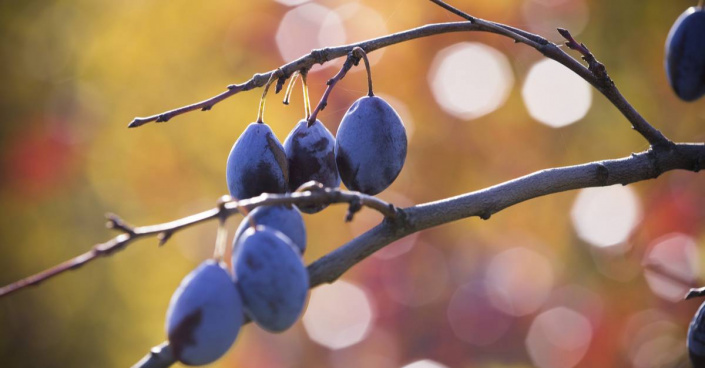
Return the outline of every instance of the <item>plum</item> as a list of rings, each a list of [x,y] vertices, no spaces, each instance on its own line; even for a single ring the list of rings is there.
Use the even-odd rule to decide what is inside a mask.
[[[381,98],[376,96],[365,96],[354,102],[343,117],[337,133],[335,151],[337,165],[343,183],[350,189],[373,195],[382,191],[392,184],[400,172],[405,161],[407,150],[407,140],[405,128],[397,112],[385,101]]]
[[[703,303],[696,313],[690,325],[688,330],[687,345],[692,363],[694,367],[705,367],[705,303]]]
[[[303,119],[297,123],[296,127],[292,130],[285,140],[283,146],[288,159],[289,171],[289,190],[294,191],[301,185],[312,180],[319,182],[325,187],[338,187],[340,183],[335,156],[335,138],[325,126],[317,119],[309,128],[307,119]],[[328,205],[304,205],[300,207],[301,211],[308,213],[317,213]]]
[[[301,214],[296,206],[279,205],[277,206],[261,206],[256,208],[245,217],[237,229],[234,238],[233,244],[234,248],[239,239],[245,231],[251,224],[251,219],[253,219],[255,224],[260,225],[267,226],[275,229],[287,236],[298,249],[301,254],[305,253],[306,245],[306,228]]]
[[[175,358],[186,365],[202,365],[210,363],[218,359],[228,350],[235,340],[243,321],[243,308],[241,299],[237,289],[227,271],[219,264],[211,259],[203,263],[183,279],[180,285],[171,298],[166,317],[166,329],[170,346],[173,350]]]
[[[669,83],[678,97],[686,101],[694,101],[705,94],[705,9],[701,7],[691,7],[678,17],[669,32],[666,42],[666,49],[665,66]]]
[[[231,195],[238,199],[244,199],[254,197],[264,193],[283,193],[287,192],[289,170],[285,152],[282,145],[269,127],[263,123],[251,123],[240,136],[234,144],[227,160],[226,173],[227,184]]]
[[[308,274],[297,249],[290,239],[277,230],[269,227],[259,225],[247,229],[238,240],[237,246],[238,250],[233,253],[234,276],[243,301],[244,308],[248,316],[261,327],[271,332],[281,332],[292,326],[298,319],[302,312],[307,299],[309,284]]]

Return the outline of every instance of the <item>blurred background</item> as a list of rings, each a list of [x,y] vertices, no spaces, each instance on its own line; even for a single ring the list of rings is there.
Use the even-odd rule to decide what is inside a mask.
[[[204,99],[317,48],[354,42],[431,23],[459,19],[427,1],[280,0],[258,1],[46,1],[0,2],[0,119],[0,284],[6,284],[66,260],[115,235],[104,227],[104,213],[113,211],[135,226],[164,222],[213,207],[226,188],[224,170],[230,148],[243,129],[255,119],[260,90],[239,94],[206,112],[194,112],[163,123],[127,130],[131,118],[153,114]],[[213,367],[542,367],[686,367],[686,327],[701,302],[680,300],[688,288],[705,282],[705,175],[671,171],[656,180],[629,185],[569,192],[531,200],[500,212],[487,222],[472,218],[403,238],[353,268],[339,282],[312,290],[307,313],[291,330],[275,336],[248,324],[231,350]],[[465,33],[441,35],[400,44],[371,54],[375,91],[389,101],[405,120],[410,140],[407,162],[398,180],[379,197],[403,207],[477,190],[545,168],[622,157],[649,147],[612,105],[581,80],[532,49],[496,35]],[[217,224],[210,223],[179,232],[161,249],[155,239],[139,241],[117,254],[0,300],[0,360],[5,367],[125,367],[134,363],[165,338],[163,323],[170,296],[186,273],[212,254]],[[517,26],[562,43],[555,27],[566,27],[603,62],[625,96],[654,125],[675,141],[705,141],[705,99],[687,104],[675,98],[664,76],[663,45],[674,19],[696,1],[520,0],[456,0],[451,3],[476,16]],[[343,222],[346,206],[334,206],[306,218],[309,240],[305,263],[310,263],[373,226],[381,217],[365,208],[350,225]],[[334,134],[347,107],[366,92],[364,68],[355,68],[334,90],[328,108],[318,116]],[[281,95],[270,94],[265,118],[281,141],[304,114],[299,87],[290,106],[281,105]],[[314,104],[322,96],[326,80],[337,72],[340,61],[313,70],[309,80]],[[643,263],[656,264],[671,277],[643,269]],[[232,218],[228,224],[233,231],[241,219]]]

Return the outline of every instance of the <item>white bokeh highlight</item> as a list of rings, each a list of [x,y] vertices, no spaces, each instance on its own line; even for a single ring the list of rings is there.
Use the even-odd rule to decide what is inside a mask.
[[[493,257],[487,266],[485,280],[489,299],[494,306],[508,315],[517,316],[523,316],[534,312],[541,307],[550,294],[555,282],[554,269],[549,259],[536,251],[523,247],[518,247],[504,251]]]
[[[435,99],[444,111],[461,119],[468,120],[475,119],[490,113],[504,104],[513,85],[514,79],[510,65],[507,59],[502,53],[491,47],[480,43],[464,42],[453,45],[442,50],[435,57],[429,75],[429,81]]]
[[[587,188],[580,191],[572,206],[571,215],[573,226],[580,238],[590,244],[597,247],[611,247],[625,242],[642,218],[642,211],[640,202],[637,196],[630,187],[617,184],[607,187]]]
[[[557,62],[549,59],[545,59],[536,63],[530,68],[522,89],[522,97],[531,117],[548,126],[555,128],[562,127],[573,123],[583,118],[588,111],[592,103],[592,92],[589,84],[570,70]]]
[[[644,275],[648,285],[654,294],[666,300],[673,302],[682,301],[684,296],[696,281],[699,270],[698,264],[699,256],[696,241],[690,236],[680,233],[671,233],[663,236],[655,240],[649,247],[643,263],[647,265]],[[655,272],[649,267],[656,267],[675,277],[668,277],[659,272]]]
[[[351,346],[363,340],[371,328],[373,320],[373,310],[368,295],[360,288],[354,284],[343,281],[338,281],[332,284],[320,286],[312,290],[308,306],[302,320],[305,329],[310,339],[321,345],[334,350]]]
[[[564,307],[557,307],[542,313],[533,320],[526,338],[526,347],[530,357],[535,366],[539,368],[571,368],[578,364],[587,351],[593,334],[593,329],[588,319],[579,313]]]
[[[427,359],[416,361],[414,362],[406,365],[401,368],[448,368],[448,367],[442,364],[432,360],[428,359]]]
[[[315,3],[307,3],[288,11],[284,16],[281,21],[275,37],[276,43],[280,53],[285,62],[289,62],[309,53],[314,49],[344,44],[346,40],[346,33],[341,18],[331,9]],[[322,67],[318,65],[311,69],[314,71]],[[332,63],[326,63],[323,67],[330,65]]]
[[[275,0],[275,2],[288,6],[295,6],[303,4],[309,1],[310,0]]]
[[[346,31],[347,38],[354,42],[380,37],[389,34],[386,20],[379,12],[372,8],[364,5],[360,2],[348,2],[334,9],[335,14],[342,20]],[[376,64],[381,58],[386,49],[379,49],[367,55],[371,65]],[[352,68],[350,72],[365,72],[365,67],[361,68]]]

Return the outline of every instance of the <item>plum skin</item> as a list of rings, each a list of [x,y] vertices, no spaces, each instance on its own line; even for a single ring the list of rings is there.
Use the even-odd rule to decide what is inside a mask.
[[[230,276],[223,266],[212,260],[207,260],[186,276],[172,296],[166,315],[166,327],[169,343],[174,353],[175,358],[186,365],[204,365],[215,361],[225,354],[234,342],[243,322],[243,307],[239,293]]]
[[[318,119],[310,127],[307,120],[302,118],[286,138],[283,145],[288,160],[289,170],[289,190],[294,191],[303,184],[313,180],[317,181],[325,187],[335,188],[340,185],[340,178],[338,172],[335,155],[335,138]],[[303,205],[299,208],[306,213],[317,213],[328,205]]]
[[[236,248],[236,243],[242,235],[251,225],[251,219],[253,219],[256,225],[261,225],[270,227],[275,229],[287,236],[298,249],[301,254],[305,253],[307,234],[303,218],[296,206],[278,205],[280,206],[261,206],[254,209],[243,219],[236,231],[233,242],[233,247]]]
[[[689,326],[687,338],[687,345],[690,357],[694,367],[701,367],[705,366],[705,302],[699,308]]]
[[[250,123],[234,144],[227,159],[226,170],[226,180],[230,194],[237,199],[245,199],[254,197],[264,193],[283,193],[287,192],[289,170],[285,152],[282,145],[269,127],[263,123]]]
[[[281,332],[292,326],[298,319],[302,313],[308,296],[309,282],[309,277],[298,250],[288,237],[276,230],[265,226],[249,227],[241,236],[236,246],[238,249],[233,254],[234,277],[242,298],[244,308],[248,316],[262,328],[271,332]]]
[[[405,128],[397,112],[384,100],[376,96],[365,96],[354,102],[343,118],[337,133],[335,152],[338,169],[343,183],[350,189],[372,195],[378,194],[392,184],[399,174],[404,164],[407,151],[407,140]]]
[[[666,49],[665,66],[669,83],[678,97],[685,101],[694,101],[705,94],[705,8],[690,7],[677,18],[669,32],[666,43]]]

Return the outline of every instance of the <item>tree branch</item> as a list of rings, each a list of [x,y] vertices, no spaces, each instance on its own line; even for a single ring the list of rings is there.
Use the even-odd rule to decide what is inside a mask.
[[[340,203],[349,203],[351,207],[346,217],[347,221],[351,220],[354,213],[362,206],[371,208],[390,218],[397,217],[398,209],[391,204],[385,202],[375,197],[356,192],[346,191],[335,188],[320,188],[307,183],[303,185],[305,190],[287,194],[265,194],[249,199],[226,202],[215,208],[177,220],[161,224],[134,228],[127,225],[115,215],[109,214],[108,227],[118,229],[125,232],[108,241],[97,245],[87,252],[51,268],[8,285],[0,288],[0,298],[26,287],[32,286],[70,270],[76,269],[103,256],[108,256],[127,247],[131,242],[143,237],[158,236],[159,244],[163,245],[175,232],[200,223],[216,219],[224,219],[243,210],[249,211],[260,206],[291,204],[303,204],[310,205]]]
[[[472,16],[459,10],[440,0],[429,0],[432,2],[451,12],[481,27],[480,30],[501,34],[533,47],[546,56],[560,63],[573,71],[592,85],[608,99],[630,122],[633,128],[645,138],[653,146],[674,144],[658,130],[651,125],[628,103],[609,76],[604,65],[598,61],[584,44],[578,43],[566,29],[558,28],[558,32],[567,40],[566,46],[581,53],[582,57],[588,64],[586,68],[555,45],[540,37],[525,31],[498,23],[483,20]]]
[[[242,91],[246,91],[264,86],[273,74],[280,70],[282,74],[277,85],[282,85],[284,81],[296,72],[307,72],[314,64],[323,64],[331,60],[348,55],[356,47],[360,47],[367,53],[396,44],[419,38],[446,33],[479,31],[499,34],[534,48],[545,56],[556,61],[570,69],[598,90],[628,119],[634,129],[639,133],[652,145],[668,145],[673,144],[663,134],[648,123],[627,101],[607,74],[603,65],[599,63],[600,67],[599,71],[591,66],[591,61],[597,61],[583,44],[578,44],[566,30],[558,30],[567,40],[568,47],[579,51],[590,66],[584,66],[553,43],[540,36],[517,28],[471,16],[439,0],[429,0],[469,21],[431,24],[354,44],[316,50],[278,68],[263,74],[256,74],[246,82],[228,86],[228,90],[206,100],[151,116],[135,118],[127,127],[134,128],[151,122],[165,122],[176,116],[196,110],[208,111],[216,104]],[[576,45],[583,46],[579,49]]]
[[[697,172],[705,166],[705,144],[692,144],[682,143],[667,147],[653,147],[646,151],[619,159],[592,162],[585,164],[543,170],[484,189],[439,201],[416,205],[399,211],[397,216],[388,216],[378,225],[309,265],[308,269],[311,288],[326,283],[332,283],[352,267],[373,253],[394,241],[418,231],[474,216],[487,220],[491,215],[516,204],[538,197],[570,190],[619,184],[625,185],[636,182],[656,178],[665,172],[678,169]],[[153,365],[158,361],[166,361],[163,355],[152,352],[141,360],[151,365],[139,365],[135,367],[168,367],[173,361],[165,365]]]

